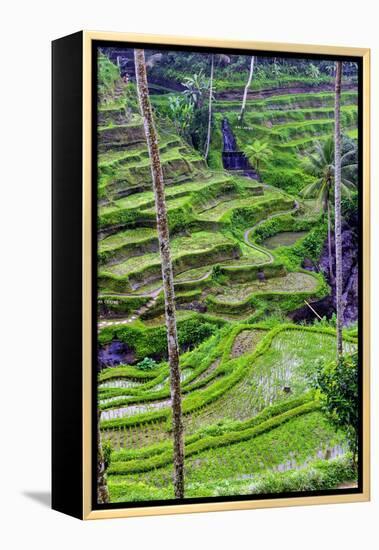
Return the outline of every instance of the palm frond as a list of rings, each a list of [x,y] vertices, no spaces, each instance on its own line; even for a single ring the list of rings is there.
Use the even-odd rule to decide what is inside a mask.
[[[322,187],[322,178],[320,178],[320,179],[307,185],[302,191],[301,193],[304,198],[320,196],[320,191]]]

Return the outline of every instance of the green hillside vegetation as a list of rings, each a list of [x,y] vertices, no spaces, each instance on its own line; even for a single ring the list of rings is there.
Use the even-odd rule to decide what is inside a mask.
[[[177,90],[185,78],[208,67],[196,57],[179,62],[172,57],[148,68],[165,185],[176,296],[185,433],[185,470],[186,498],[331,489],[357,478],[345,435],[329,422],[310,381],[315,361],[332,361],[335,356],[335,327],[325,320],[306,326],[293,323],[290,315],[305,305],[328,296],[330,290],[322,272],[304,270],[304,260],[317,264],[327,237],[327,224],[318,200],[303,197],[301,190],[316,179],[305,170],[302,159],[312,151],[315,143],[329,138],[334,129],[333,78],[322,70],[316,79],[283,65],[278,75],[270,64],[262,65],[249,91],[243,123],[238,119],[247,73],[244,59],[217,64],[209,159],[205,160],[200,135],[177,129],[178,121],[170,115],[170,102],[184,93]],[[111,502],[173,499],[170,387],[161,271],[150,163],[133,77],[126,83],[115,64],[105,55],[100,53],[98,77],[98,343],[103,350],[116,341],[128,351],[129,362],[103,368],[98,375],[98,402],[102,443],[111,445],[111,459],[107,474]],[[223,119],[227,118],[239,150],[249,157],[254,142],[269,144],[270,153],[260,163],[256,179],[243,170],[226,170],[223,164]],[[345,136],[356,138],[358,120],[356,78],[349,77],[342,92],[342,123]],[[345,353],[352,353],[358,344],[355,331],[345,329],[344,338]],[[289,245],[280,245],[280,234],[295,234]],[[266,240],[278,236],[277,246],[265,247]],[[232,71],[233,62],[241,64],[237,73]]]

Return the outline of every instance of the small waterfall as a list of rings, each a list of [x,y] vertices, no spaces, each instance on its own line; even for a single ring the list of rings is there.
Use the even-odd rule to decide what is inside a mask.
[[[229,123],[227,119],[225,117],[222,121],[223,146],[223,152],[236,152],[237,150],[236,140]]]
[[[223,138],[223,149],[222,156],[224,168],[228,170],[235,170],[241,171],[244,175],[253,179],[259,180],[259,176],[250,164],[245,154],[238,150],[236,140],[227,118],[223,118],[221,127]]]

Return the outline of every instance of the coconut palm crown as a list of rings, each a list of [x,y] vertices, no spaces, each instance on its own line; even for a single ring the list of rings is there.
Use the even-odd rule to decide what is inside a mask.
[[[267,161],[269,157],[273,154],[270,148],[268,143],[260,140],[256,140],[251,144],[246,147],[246,155],[249,161],[253,164],[254,167],[258,172],[261,165],[261,163]]]
[[[316,197],[320,199],[323,206],[324,212],[326,212],[328,201],[331,201],[333,196],[334,176],[335,171],[334,164],[334,141],[332,136],[331,136],[323,142],[317,142],[313,153],[306,156],[303,161],[304,170],[317,179],[305,187],[302,192],[304,197]],[[343,194],[349,196],[356,186],[357,180],[357,147],[353,140],[345,137],[342,145],[341,170],[342,176],[341,181]]]
[[[305,198],[314,197],[318,198],[322,204],[323,212],[327,215],[328,229],[328,242],[329,274],[333,281],[332,251],[331,238],[331,221],[330,208],[334,198],[335,153],[333,136],[322,142],[317,142],[315,148],[314,152],[303,159],[304,170],[317,179],[304,187],[302,194]],[[357,148],[355,142],[345,137],[342,143],[341,170],[341,191],[343,195],[350,196],[353,191],[356,187],[357,179]]]

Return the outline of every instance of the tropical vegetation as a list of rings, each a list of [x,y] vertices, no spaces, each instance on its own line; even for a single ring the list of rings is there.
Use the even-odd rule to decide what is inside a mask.
[[[357,67],[355,63],[184,51],[101,48],[98,53],[98,282],[98,501],[120,503],[181,499],[344,490],[358,486],[359,461],[358,260],[359,204]]]

